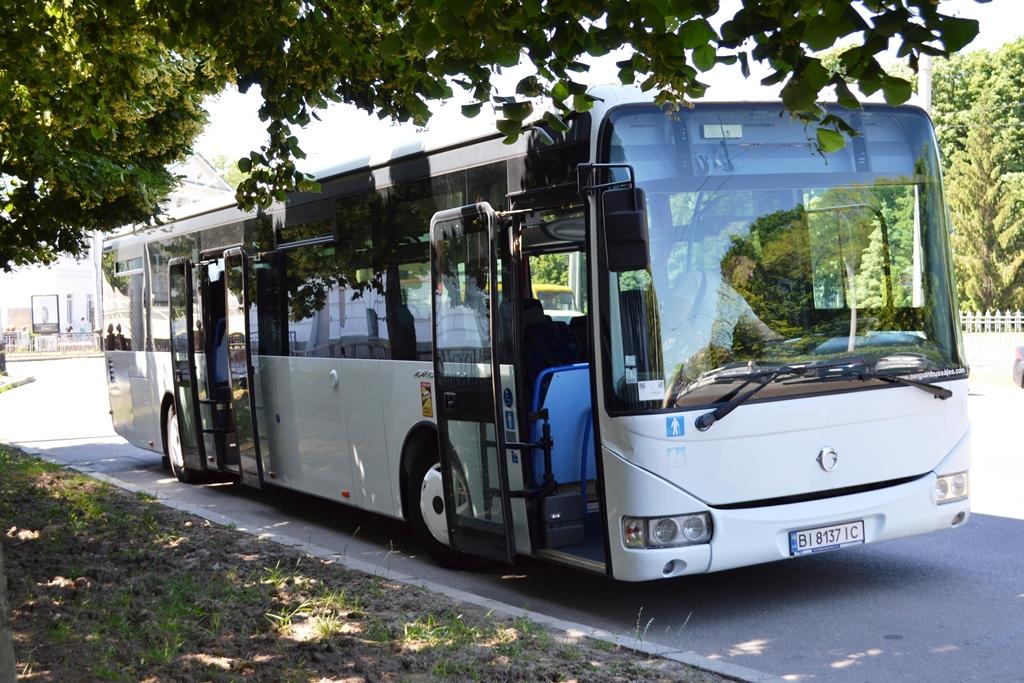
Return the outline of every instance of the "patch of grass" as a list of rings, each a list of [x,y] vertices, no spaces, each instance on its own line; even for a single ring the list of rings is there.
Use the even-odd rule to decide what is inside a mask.
[[[279,589],[284,586],[287,580],[287,573],[280,567],[280,560],[272,567],[265,567],[262,582],[272,585],[275,589]]]
[[[580,646],[568,645],[558,649],[557,653],[558,657],[571,663],[578,664],[585,661],[583,651]]]
[[[491,635],[494,630],[493,624],[481,626],[467,624],[463,615],[450,612],[435,614],[431,613],[406,623],[403,628],[403,634],[400,640],[402,646],[416,649],[444,647],[449,649],[467,646],[486,636]]]
[[[390,626],[381,619],[374,617],[367,622],[363,630],[363,634],[366,639],[374,643],[381,644],[387,644],[392,640],[393,636]]]
[[[67,621],[59,621],[49,629],[49,637],[57,644],[67,642],[75,635],[71,626]]]
[[[17,531],[3,540],[20,675],[45,671],[49,680],[318,680],[322,679],[421,680],[429,677],[462,680],[555,680],[574,677],[608,683],[620,678],[670,680],[678,677],[642,668],[633,653],[588,639],[577,645],[558,644],[548,630],[527,618],[497,621],[491,613],[414,588],[345,569],[157,505],[146,495],[129,494],[0,446],[0,527]]]
[[[513,622],[516,629],[528,640],[537,646],[544,650],[548,650],[552,645],[553,641],[552,635],[548,630],[524,616],[519,616]]]
[[[647,633],[655,619],[651,618],[644,622],[642,621],[643,607],[641,606],[638,611],[636,622],[633,631],[633,635],[636,646],[640,646],[645,642]]]
[[[353,613],[359,614],[360,610],[360,597],[350,598],[345,589],[336,590],[332,589],[322,589],[311,602],[317,610]]]
[[[310,610],[310,605],[308,601],[305,601],[300,604],[278,613],[267,613],[265,616],[274,626],[277,631],[286,633],[290,631],[295,621],[299,618],[308,615]]]
[[[318,614],[310,618],[311,631],[318,640],[326,640],[343,632],[344,621],[338,614],[331,612]]]
[[[431,674],[436,677],[448,679],[470,680],[477,681],[483,680],[481,672],[475,667],[472,662],[446,658],[439,661],[432,667]]]
[[[297,571],[301,562],[301,558],[295,561],[294,571],[286,567],[281,567],[281,561],[277,561],[273,567],[264,567],[264,574],[262,582],[271,585],[278,591],[282,590],[288,586],[295,583],[299,580],[301,575]]]

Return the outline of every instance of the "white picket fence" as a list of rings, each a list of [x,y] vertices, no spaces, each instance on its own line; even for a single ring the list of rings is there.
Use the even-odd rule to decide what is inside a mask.
[[[1011,371],[1016,347],[1024,345],[1024,314],[1020,311],[997,311],[991,312],[961,312],[961,321],[965,350],[968,363],[972,369],[997,372],[1005,372],[1008,376]]]

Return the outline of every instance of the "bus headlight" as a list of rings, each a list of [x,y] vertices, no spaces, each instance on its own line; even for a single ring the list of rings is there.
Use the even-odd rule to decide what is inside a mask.
[[[651,531],[651,542],[661,546],[669,545],[673,543],[680,534],[680,529],[674,518],[662,518],[654,522],[652,520]]]
[[[686,518],[682,530],[686,539],[692,543],[699,543],[709,539],[709,526],[705,520],[704,515],[694,515]]]
[[[940,476],[935,480],[934,489],[935,501],[938,505],[962,500],[968,497],[968,474],[966,471],[948,475]]]
[[[697,514],[649,518],[623,517],[622,522],[623,544],[628,548],[668,548],[706,543],[710,541],[712,533],[710,516],[707,512]]]

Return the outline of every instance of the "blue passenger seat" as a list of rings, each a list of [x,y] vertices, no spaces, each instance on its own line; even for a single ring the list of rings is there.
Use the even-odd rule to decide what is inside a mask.
[[[589,363],[573,364],[546,368],[539,373],[534,382],[531,403],[531,410],[547,409],[553,442],[552,455],[552,467],[554,478],[559,484],[581,483],[581,487],[585,490],[587,480],[594,478],[596,473],[592,420]],[[535,449],[533,457],[534,484],[538,486],[543,483],[544,459],[542,450]],[[536,421],[532,426],[532,440],[541,439],[541,421]]]

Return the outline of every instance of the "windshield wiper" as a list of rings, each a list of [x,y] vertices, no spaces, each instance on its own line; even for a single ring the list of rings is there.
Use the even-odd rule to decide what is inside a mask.
[[[885,373],[880,373],[876,371],[865,371],[857,373],[857,377],[862,380],[866,381],[875,379],[892,384],[898,384],[915,387],[931,394],[936,398],[943,400],[949,399],[954,393],[950,390],[941,386],[911,379],[902,375]]]
[[[753,372],[745,377],[745,381],[730,393],[734,396],[725,403],[714,410],[697,417],[695,424],[699,431],[705,431],[774,381],[783,377],[802,377],[817,374],[818,378],[825,379],[828,372],[837,368],[850,369],[864,365],[863,359],[844,359],[839,361],[813,362],[783,365],[770,370]],[[744,393],[738,393],[745,387],[757,381],[756,386]]]

